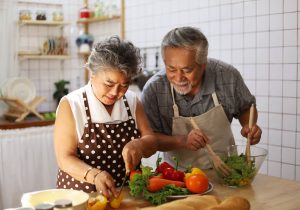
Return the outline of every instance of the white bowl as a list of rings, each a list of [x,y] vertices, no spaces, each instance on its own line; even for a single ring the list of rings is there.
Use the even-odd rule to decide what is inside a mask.
[[[88,194],[82,191],[73,190],[67,189],[48,189],[50,190],[38,191],[23,194],[21,201],[23,207],[33,207],[41,203],[49,203],[54,204],[55,201],[61,199],[68,199],[72,201],[73,207],[74,210],[86,210],[88,202],[89,196]]]

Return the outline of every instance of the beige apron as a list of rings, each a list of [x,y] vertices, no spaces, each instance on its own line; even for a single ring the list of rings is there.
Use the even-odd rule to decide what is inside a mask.
[[[178,107],[175,102],[173,90],[173,86],[171,84],[171,90],[173,101],[173,108],[174,114],[172,128],[172,135],[187,135],[192,129],[191,118],[193,118],[199,127],[206,135],[209,138],[211,146],[216,153],[224,153],[227,146],[233,144],[234,144],[234,138],[231,130],[231,126],[229,122],[221,104],[219,104],[217,96],[215,92],[212,95],[215,107],[205,113],[194,117],[187,117],[179,116],[179,112]],[[175,164],[173,158],[175,155],[179,160],[179,169],[184,170],[190,165],[194,167],[199,167],[203,169],[206,169],[211,167],[206,150],[207,149],[200,149],[196,151],[193,151],[185,149],[182,149],[164,153],[164,160],[173,164]]]

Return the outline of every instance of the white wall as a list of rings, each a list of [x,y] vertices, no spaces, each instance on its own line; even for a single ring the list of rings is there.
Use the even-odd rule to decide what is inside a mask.
[[[175,27],[188,25],[200,28],[207,36],[210,44],[209,53],[210,57],[218,58],[232,64],[238,68],[250,90],[256,96],[259,113],[258,124],[263,128],[263,134],[259,146],[269,149],[269,156],[262,169],[262,173],[294,180],[300,180],[300,64],[300,33],[299,29],[300,23],[300,0],[186,0],[168,0],[160,1],[148,0],[144,1],[134,0],[126,0],[126,37],[141,47],[157,46],[166,32]],[[242,141],[239,124],[235,121],[232,125],[236,139]]]

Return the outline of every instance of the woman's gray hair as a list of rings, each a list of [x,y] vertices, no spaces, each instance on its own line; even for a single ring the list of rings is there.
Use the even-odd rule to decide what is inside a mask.
[[[117,36],[113,36],[109,38],[96,44],[95,45],[88,59],[86,66],[92,73],[96,73],[103,70],[111,69],[115,69],[119,70],[125,74],[130,79],[136,75],[140,72],[141,68],[140,69],[141,61],[140,50],[134,46],[131,42],[122,40]]]
[[[164,54],[165,48],[169,47],[174,48],[179,48],[183,47],[189,49],[196,50],[196,63],[201,64],[206,64],[207,62],[208,48],[208,42],[206,37],[199,29],[192,27],[179,27],[181,28],[176,28],[168,32],[164,37],[161,46],[161,50],[162,56],[164,59]]]

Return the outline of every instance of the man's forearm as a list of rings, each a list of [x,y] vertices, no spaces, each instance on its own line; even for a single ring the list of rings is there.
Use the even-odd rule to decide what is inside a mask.
[[[158,144],[158,150],[161,151],[167,151],[179,149],[185,148],[185,146],[186,136],[171,136],[160,133],[155,133],[155,134],[158,138],[159,139]]]

